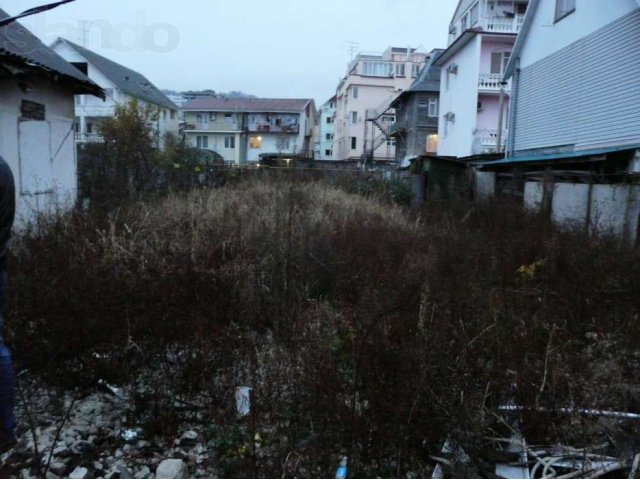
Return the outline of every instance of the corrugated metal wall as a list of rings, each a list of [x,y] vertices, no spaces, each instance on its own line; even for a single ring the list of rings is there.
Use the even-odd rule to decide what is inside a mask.
[[[578,148],[586,148],[609,144],[621,144],[640,143],[640,13],[639,9],[569,46],[522,70],[519,85],[516,115],[515,151],[527,150],[558,146],[574,145]]]

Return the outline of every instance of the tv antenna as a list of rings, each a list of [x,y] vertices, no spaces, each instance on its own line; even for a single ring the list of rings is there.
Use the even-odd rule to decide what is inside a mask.
[[[344,48],[348,51],[349,55],[349,60],[352,61],[355,57],[356,53],[359,51],[360,45],[358,42],[352,41],[345,41],[344,44]]]

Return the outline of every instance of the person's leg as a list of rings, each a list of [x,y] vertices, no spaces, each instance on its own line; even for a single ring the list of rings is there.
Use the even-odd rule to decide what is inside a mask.
[[[15,433],[16,421],[14,415],[15,387],[15,378],[10,353],[5,344],[3,334],[3,317],[2,312],[4,305],[4,298],[7,285],[7,275],[6,271],[0,271],[0,451],[10,447],[15,441]]]

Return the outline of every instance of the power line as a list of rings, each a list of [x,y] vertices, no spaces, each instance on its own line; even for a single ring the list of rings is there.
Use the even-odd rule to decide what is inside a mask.
[[[10,17],[0,20],[0,27],[3,27],[12,23],[16,21],[21,18],[33,15],[57,8],[59,6],[76,1],[74,0],[60,0],[60,1],[36,7],[27,10],[15,16]]]

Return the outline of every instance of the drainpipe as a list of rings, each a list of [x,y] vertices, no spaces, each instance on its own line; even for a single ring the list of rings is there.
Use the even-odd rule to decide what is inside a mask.
[[[517,98],[520,74],[520,58],[518,57],[515,62],[514,69],[510,99],[510,110],[508,124],[509,133],[507,142],[506,157],[513,157],[515,149],[514,146],[515,141]]]
[[[501,154],[503,150],[502,147],[502,143],[504,115],[504,102],[505,92],[504,83],[502,83],[500,88],[499,105],[498,132],[497,130],[497,152]]]

